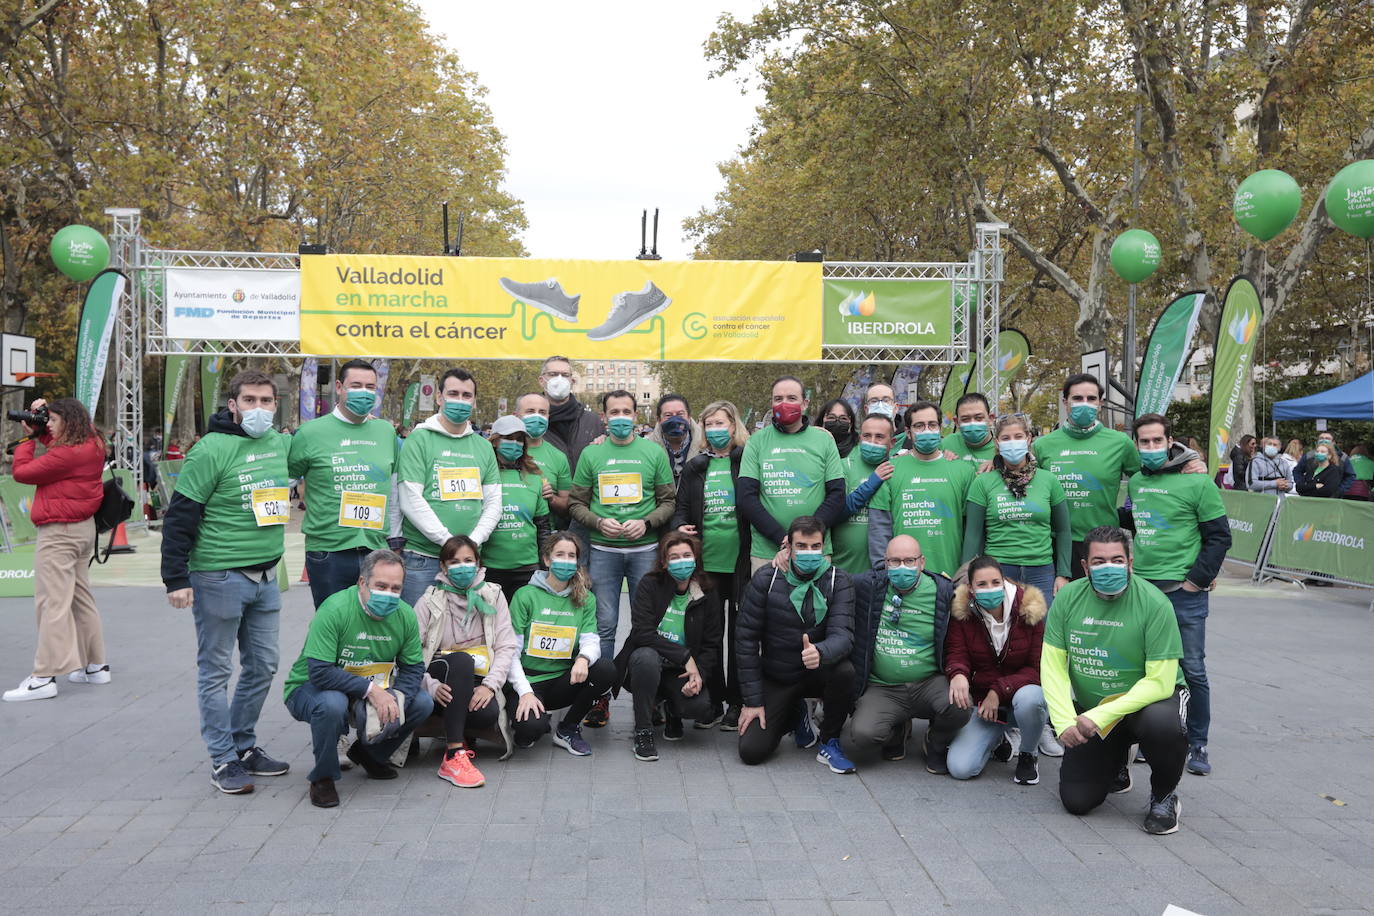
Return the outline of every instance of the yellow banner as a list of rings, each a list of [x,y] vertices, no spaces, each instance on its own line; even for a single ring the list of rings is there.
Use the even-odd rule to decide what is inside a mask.
[[[446,359],[542,359],[555,352],[591,359],[800,361],[821,358],[821,263],[750,261],[603,261],[367,255],[325,255],[301,257],[301,346],[304,353],[318,355]]]

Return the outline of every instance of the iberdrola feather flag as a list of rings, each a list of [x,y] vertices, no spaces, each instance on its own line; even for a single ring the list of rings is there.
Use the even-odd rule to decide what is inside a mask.
[[[1232,430],[1243,392],[1253,379],[1252,357],[1263,314],[1257,290],[1250,280],[1242,276],[1233,279],[1225,297],[1217,333],[1212,375],[1208,472],[1214,476],[1220,466],[1229,465],[1229,452]]]

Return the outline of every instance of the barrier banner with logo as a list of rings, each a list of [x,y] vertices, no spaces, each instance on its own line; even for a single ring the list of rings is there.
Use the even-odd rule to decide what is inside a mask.
[[[300,338],[303,352],[319,355],[447,359],[542,359],[550,353],[587,350],[580,339],[594,343],[600,359],[797,361],[821,358],[821,263],[750,261],[612,261],[364,255],[308,255],[301,258]]]
[[[9,523],[9,534],[11,542],[20,542],[36,540],[36,529],[31,520],[30,515],[36,486],[17,482],[11,476],[0,477],[0,501],[3,501],[6,517]]]
[[[1244,277],[1235,277],[1226,294],[1218,328],[1216,349],[1213,362],[1208,459],[1209,474],[1214,476],[1222,463],[1229,465],[1229,452],[1232,426],[1237,415],[1243,390],[1252,383],[1252,358],[1262,314],[1258,293],[1251,281]]]
[[[1374,504],[1337,499],[1288,496],[1280,508],[1267,560],[1270,565],[1291,569],[1309,571],[1367,585],[1374,585],[1374,564],[1370,563],[1366,543],[1374,541]]]
[[[1202,292],[1189,292],[1178,297],[1166,307],[1156,320],[1147,342],[1142,361],[1137,389],[1135,417],[1149,413],[1166,414],[1190,349],[1206,294]]]
[[[1253,565],[1258,563],[1265,534],[1279,498],[1275,494],[1223,489],[1220,492],[1227,515],[1232,538],[1231,546],[1226,555],[1228,559]]]
[[[11,552],[0,553],[0,597],[30,597],[35,594],[34,563],[34,553],[32,547]]]
[[[826,279],[824,283],[823,301],[824,317],[823,344],[828,346],[950,347],[952,340],[952,322],[954,307],[954,284],[950,280],[930,279]]]
[[[117,270],[107,269],[96,276],[89,285],[78,322],[75,364],[75,397],[93,414],[103,386],[112,333],[119,302],[127,283],[125,275]]]
[[[294,270],[199,268],[165,268],[165,295],[166,334],[178,338],[260,340],[296,340],[300,334],[300,273]]]
[[[173,355],[165,358],[163,392],[163,445],[164,451],[171,440],[172,428],[175,418],[176,409],[189,367],[190,362],[196,357],[188,355]]]

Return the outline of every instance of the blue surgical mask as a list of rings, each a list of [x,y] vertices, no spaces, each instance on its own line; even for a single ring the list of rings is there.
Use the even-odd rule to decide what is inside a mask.
[[[1098,409],[1095,405],[1083,403],[1073,404],[1070,410],[1070,419],[1075,426],[1081,429],[1087,429],[1093,426],[1097,421]]]
[[[882,463],[888,456],[889,450],[887,447],[863,441],[860,445],[860,456],[864,462],[871,466],[876,466]]]
[[[458,588],[463,589],[470,587],[475,578],[478,566],[474,563],[458,563],[448,567],[447,576],[451,584]]]
[[[1026,458],[1030,443],[1026,440],[1009,440],[998,442],[998,452],[1006,463],[1013,465],[1018,465]]]
[[[346,394],[345,405],[348,411],[357,416],[366,416],[372,411],[376,403],[376,392],[368,389],[349,389]]]
[[[802,551],[794,550],[792,558],[793,565],[798,572],[808,574],[813,573],[820,568],[824,559],[823,551],[818,550],[810,551]]]
[[[931,454],[938,449],[942,441],[942,435],[937,431],[923,431],[913,434],[911,440],[916,451],[922,454]]]
[[[714,428],[705,430],[705,437],[708,443],[712,448],[719,449],[723,448],[730,443],[732,437],[731,432],[728,428]]]
[[[960,433],[966,443],[970,445],[978,445],[984,442],[988,436],[988,425],[985,423],[968,423],[960,425]]]
[[[613,417],[608,420],[607,424],[610,435],[615,439],[620,440],[628,439],[634,433],[634,419],[626,417]]]
[[[674,579],[680,582],[686,581],[692,576],[696,569],[696,562],[694,558],[682,558],[680,559],[670,560],[667,564],[667,569]]]
[[[906,591],[912,588],[918,581],[921,571],[916,568],[904,566],[888,569],[887,573],[890,584],[899,591]]]
[[[1096,592],[1105,597],[1116,597],[1126,590],[1129,578],[1127,566],[1123,564],[1103,564],[1089,567],[1089,575],[1090,583]]]
[[[1149,450],[1141,449],[1140,454],[1142,465],[1146,468],[1152,470],[1157,470],[1165,464],[1169,450],[1165,449]]]
[[[521,459],[524,454],[525,449],[523,444],[515,440],[503,439],[498,443],[497,450],[500,457],[509,462],[515,462]]]
[[[366,609],[373,616],[379,618],[386,618],[397,610],[401,597],[397,594],[375,591],[370,591]]]
[[[549,423],[548,419],[542,415],[534,414],[524,416],[522,421],[525,427],[527,435],[535,439],[541,438],[547,430]]]
[[[1265,455],[1271,459],[1277,457],[1279,450],[1277,446],[1265,446],[1263,450]]]
[[[572,579],[576,573],[578,564],[575,560],[561,559],[555,559],[550,562],[550,572],[553,577],[561,581],[568,581]]]
[[[240,420],[240,426],[247,435],[254,439],[262,437],[272,426],[273,412],[264,408],[250,408],[242,413]]]
[[[473,403],[466,401],[455,401],[445,400],[443,404],[443,413],[445,418],[454,423],[462,423],[468,420],[472,412]]]
[[[985,610],[990,610],[1002,604],[1005,598],[1005,592],[1003,588],[997,588],[976,590],[974,593],[974,598],[977,604]]]

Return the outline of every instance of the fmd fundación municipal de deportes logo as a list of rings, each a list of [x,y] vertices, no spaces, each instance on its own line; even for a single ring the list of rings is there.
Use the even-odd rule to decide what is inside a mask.
[[[243,289],[235,289],[232,294],[231,298],[236,303],[241,303],[246,300],[246,295]]]

